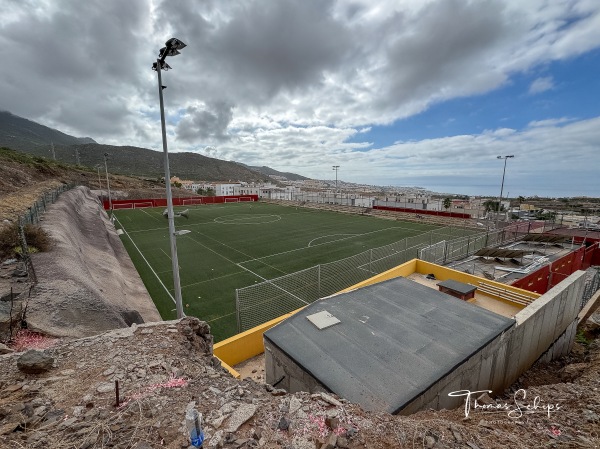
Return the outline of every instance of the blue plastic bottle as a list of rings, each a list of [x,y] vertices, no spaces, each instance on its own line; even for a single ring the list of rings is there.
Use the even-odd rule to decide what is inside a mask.
[[[189,409],[186,413],[186,427],[189,433],[190,437],[191,445],[198,448],[202,448],[202,445],[204,440],[204,436],[201,425],[202,415],[195,409]]]

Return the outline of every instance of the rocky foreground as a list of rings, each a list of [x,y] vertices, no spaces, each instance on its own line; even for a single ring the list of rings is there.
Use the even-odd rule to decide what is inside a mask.
[[[294,448],[298,449],[371,448],[465,448],[598,447],[600,423],[599,345],[597,339],[586,346],[577,346],[575,355],[564,366],[538,367],[528,373],[512,391],[494,401],[486,396],[466,413],[465,409],[446,411],[429,411],[406,417],[367,412],[332,395],[289,394],[249,379],[239,381],[230,376],[212,355],[212,337],[206,324],[194,318],[185,318],[179,321],[145,324],[72,341],[42,341],[51,348],[42,351],[14,352],[0,356],[0,448],[185,448],[190,445],[184,419],[187,408],[195,406],[204,416],[205,448]],[[558,406],[548,414],[547,403]],[[115,387],[119,387],[118,406]],[[522,386],[526,394],[516,392]]]

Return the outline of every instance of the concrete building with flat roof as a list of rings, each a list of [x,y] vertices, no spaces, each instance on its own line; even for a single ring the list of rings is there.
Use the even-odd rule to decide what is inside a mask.
[[[267,379],[290,392],[305,391],[331,391],[368,409],[396,413],[464,361],[514,324],[514,319],[510,319],[405,278],[399,277],[394,279],[321,300],[308,306],[281,324],[264,333],[267,367]],[[331,317],[332,324],[323,328],[311,321],[311,317],[324,312]]]
[[[413,260],[358,284],[338,294],[312,303],[263,333],[266,382],[289,391],[331,392],[371,410],[408,414],[425,409],[450,409],[461,405],[465,398],[449,394],[460,390],[502,392],[538,360],[550,361],[568,353],[574,341],[586,272],[578,271],[540,296],[530,292],[424,262]],[[440,282],[456,287],[450,280],[475,286],[474,297],[462,300],[438,290]]]

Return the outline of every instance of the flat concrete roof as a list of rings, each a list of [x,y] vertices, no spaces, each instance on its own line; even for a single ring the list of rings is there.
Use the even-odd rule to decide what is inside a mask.
[[[331,391],[368,409],[396,413],[498,335],[513,325],[514,320],[501,316],[405,278],[400,277],[350,292],[319,300],[266,332],[263,336]],[[341,321],[320,331],[306,316],[326,310]]]

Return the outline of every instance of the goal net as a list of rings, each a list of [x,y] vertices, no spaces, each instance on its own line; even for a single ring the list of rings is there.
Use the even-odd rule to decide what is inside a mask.
[[[195,199],[183,199],[182,201],[182,205],[197,205],[204,204],[204,203],[202,198],[199,198]]]
[[[238,198],[225,198],[224,201],[226,203],[236,203],[240,201],[240,199]]]
[[[117,209],[132,209],[134,208],[134,204],[132,203],[125,203],[123,204],[112,204],[112,208],[116,210]]]
[[[154,204],[151,202],[143,202],[141,203],[134,203],[133,206],[134,209],[139,208],[149,208],[154,207]]]
[[[251,197],[240,197],[239,200],[241,202],[252,202],[253,200],[253,198]]]

